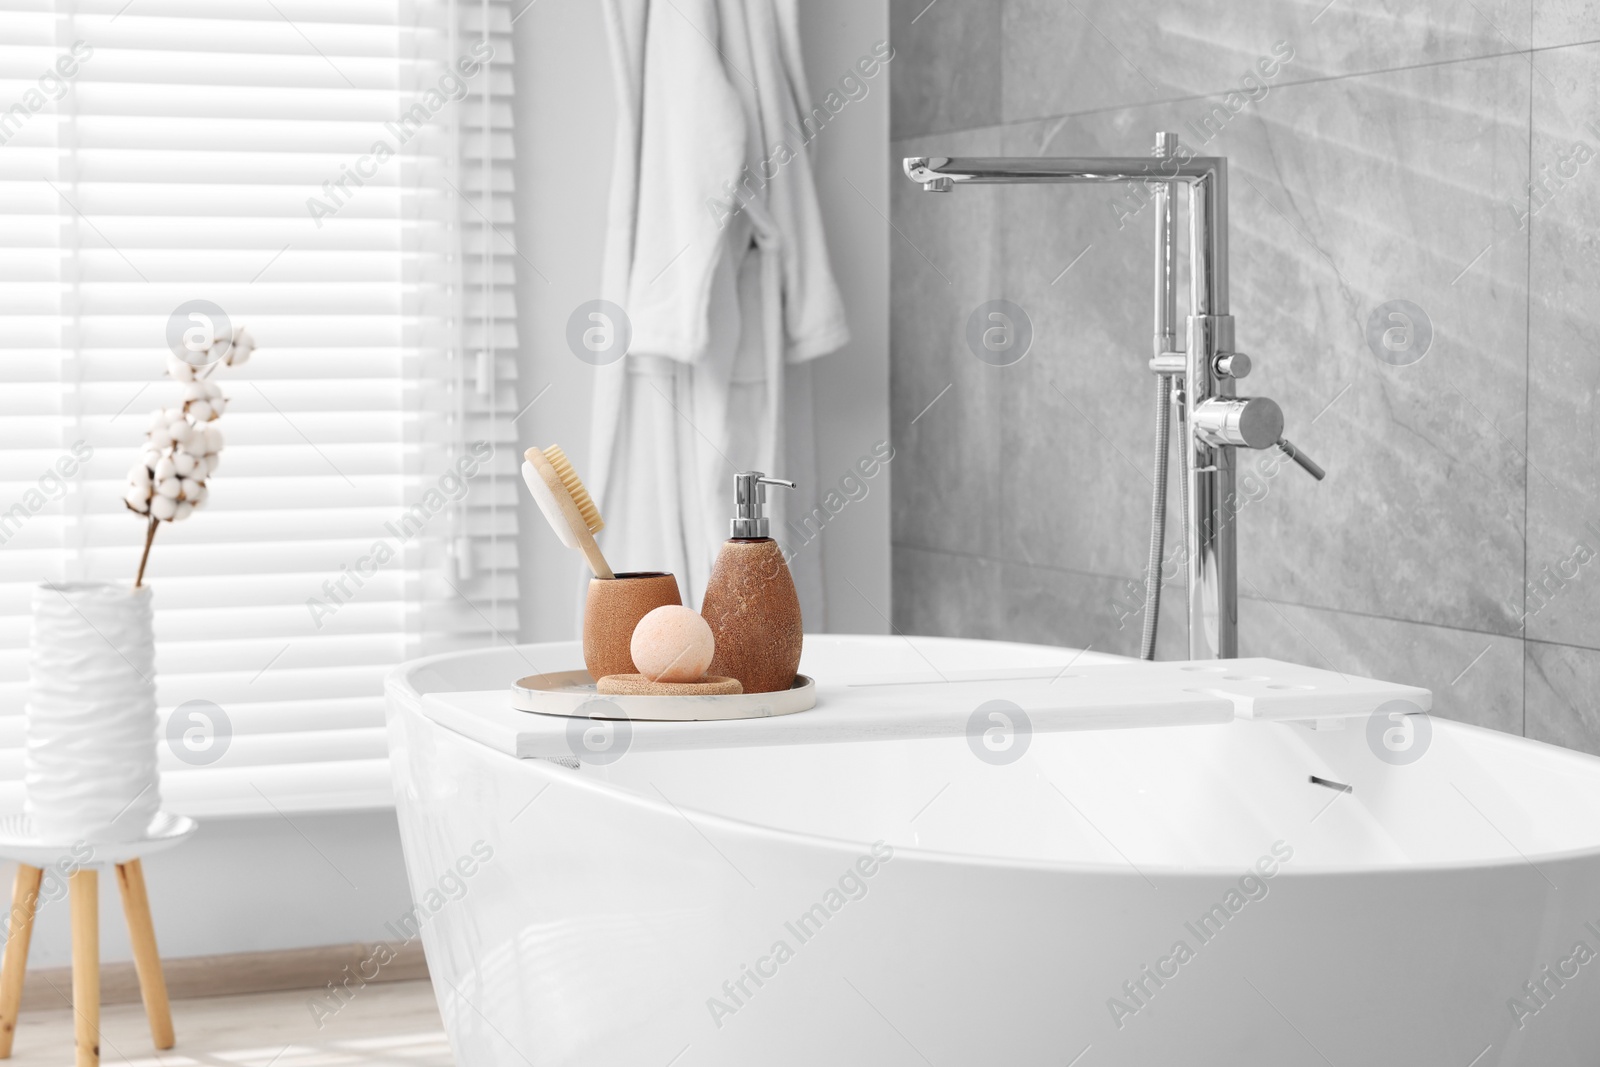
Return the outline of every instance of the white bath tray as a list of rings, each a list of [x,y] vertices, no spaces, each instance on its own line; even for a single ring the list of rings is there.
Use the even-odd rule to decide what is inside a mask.
[[[1023,710],[1033,732],[1220,724],[1237,717],[1281,721],[1314,721],[1367,716],[1389,701],[1403,700],[1423,711],[1431,709],[1430,691],[1266,659],[1221,661],[1123,662],[1079,666],[942,671],[932,664],[915,674],[818,677],[816,707],[803,713],[738,721],[630,722],[629,746],[635,750],[664,750],[965,736],[983,704],[1003,700]],[[572,724],[584,721],[517,711],[506,689],[429,694],[422,699],[425,714],[446,727],[519,758],[574,756]]]
[[[1264,658],[1222,660],[1143,662],[1126,666],[1085,668],[1081,671],[1139,670],[1152,682],[1160,681],[1186,692],[1208,692],[1232,701],[1238,717],[1269,721],[1301,721],[1364,717],[1390,701],[1404,701],[1425,712],[1432,709],[1432,692],[1424,688],[1383,681]]]
[[[798,675],[790,689],[778,692],[713,695],[598,695],[594,678],[585,669],[527,676],[511,686],[511,704],[521,711],[546,715],[638,721],[708,721],[760,718],[793,714],[811,709],[816,704],[816,685],[807,675]]]

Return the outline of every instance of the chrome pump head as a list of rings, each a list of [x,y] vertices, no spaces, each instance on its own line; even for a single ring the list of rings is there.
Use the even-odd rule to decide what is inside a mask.
[[[736,473],[736,517],[731,520],[731,537],[737,539],[756,539],[769,537],[770,522],[764,512],[765,485],[776,485],[796,489],[796,483],[778,478],[770,478],[758,470]]]

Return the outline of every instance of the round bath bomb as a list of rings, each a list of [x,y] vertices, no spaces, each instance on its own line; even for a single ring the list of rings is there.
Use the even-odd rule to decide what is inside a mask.
[[[698,613],[686,607],[675,605],[664,605],[651,610],[636,625],[631,638],[630,653],[637,671],[651,681],[674,683],[696,682],[704,676],[714,654],[714,638],[709,625]]]

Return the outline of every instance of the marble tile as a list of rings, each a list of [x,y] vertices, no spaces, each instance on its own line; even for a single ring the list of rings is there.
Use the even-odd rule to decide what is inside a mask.
[[[1245,392],[1273,396],[1286,410],[1286,433],[1329,469],[1328,480],[1315,484],[1290,466],[1241,525],[1241,571],[1273,599],[1512,635],[1519,623],[1504,601],[1520,586],[1525,516],[1526,241],[1513,208],[1526,173],[1528,76],[1521,59],[1506,57],[1288,89],[1264,101],[1261,122],[1247,124],[1226,148],[1234,164],[1233,280],[1241,346],[1263,356]],[[1425,357],[1407,367],[1382,363],[1368,347],[1368,324],[1379,307],[1400,298],[1421,306],[1434,335]]]
[[[1163,0],[1007,0],[1004,23],[1004,118],[1008,121],[1087,112],[1156,101],[1258,89],[1252,80],[1271,70],[1266,86],[1492,55],[1528,47],[1530,0],[1480,0],[1468,5],[1442,0],[1408,3],[1353,4],[1343,0],[1284,3],[1280,0],[1248,0],[1226,4],[1176,4]]]
[[[1529,638],[1600,649],[1600,368],[1600,313],[1593,300],[1600,278],[1600,81],[1600,44],[1542,53],[1538,61],[1553,83],[1534,78],[1533,162],[1540,185],[1531,201],[1529,358],[1527,587],[1515,598],[1525,605]]]
[[[893,546],[893,616],[895,632],[903,634],[999,639],[1015,639],[1005,632],[1002,617],[1001,563],[979,557],[932,551],[897,544]]]
[[[1514,209],[1526,177],[1528,74],[1521,58],[1507,57],[1282,89],[1225,145],[1234,169],[1233,283],[1240,346],[1262,356],[1243,392],[1273,396],[1286,410],[1286,433],[1329,470],[1327,481],[1315,484],[1290,466],[1241,525],[1241,571],[1274,599],[1512,635],[1520,623],[1505,601],[1520,587],[1525,521],[1526,239]],[[1418,363],[1393,367],[1369,349],[1368,324],[1383,305],[1398,298],[1420,306],[1432,326],[1432,345]]]
[[[1000,240],[1005,294],[1025,310],[1033,324],[1033,349],[1020,363],[996,370],[1003,386],[1001,413],[1002,550],[1007,560],[1102,575],[1141,574],[1148,552],[1155,416],[1155,381],[1150,372],[1150,214],[1121,227],[1115,209],[1125,194],[1122,186],[1002,186],[1003,228]],[[1121,151],[1116,134],[1100,124],[1054,132],[1058,138],[1071,138],[1073,153],[1114,154]],[[1054,125],[1030,123],[1007,129],[1005,154],[1029,157],[1048,150]],[[1174,570],[1181,571],[1176,448],[1169,461],[1169,513],[1174,519],[1167,546]]]
[[[1240,603],[1241,656],[1262,656],[1429,688],[1434,692],[1433,714],[1514,734],[1523,733],[1523,684],[1522,641],[1516,638],[1299,606],[1243,596]]]
[[[1339,609],[1510,634],[1520,623],[1506,601],[1520,589],[1523,551],[1526,243],[1513,208],[1526,170],[1528,77],[1523,60],[1510,57],[1280,89],[1235,117],[1203,147],[1230,157],[1232,298],[1240,348],[1257,356],[1257,370],[1239,391],[1274,397],[1285,409],[1288,435],[1331,471],[1320,485],[1277,463],[1240,517],[1241,569],[1269,597]],[[1006,557],[1100,573],[1136,573],[1148,522],[1149,407],[1148,211],[1119,228],[1113,188],[1007,188],[1003,244],[1005,288],[1034,311],[1041,351],[1013,369],[1004,400]],[[1156,128],[1181,129],[1190,145],[1200,124],[1191,101],[1007,128],[1007,151],[1064,154],[1138,151]],[[1432,321],[1435,336],[1425,359],[1403,368],[1378,361],[1367,345],[1367,321],[1379,305],[1399,297],[1420,304]],[[1093,250],[1063,279],[1056,275],[1074,254],[1092,244]]]
[[[1528,737],[1600,755],[1600,683],[1600,651],[1528,640],[1526,647],[1526,733]]]
[[[984,146],[950,134],[896,146],[896,153],[1090,154],[1143,152],[1156,128],[1178,129],[1187,145],[1230,157],[1233,312],[1258,369],[1240,392],[1272,396],[1285,408],[1288,434],[1331,471],[1321,485],[1273,463],[1257,469],[1240,520],[1243,651],[1415,682],[1436,690],[1439,714],[1502,729],[1527,735],[1600,753],[1600,718],[1589,696],[1600,684],[1600,365],[1600,315],[1587,312],[1600,277],[1600,134],[1600,45],[1571,44],[1600,36],[1600,0],[1368,7],[1246,4],[1223,12],[1146,2],[1006,0],[1003,130],[978,131]],[[996,230],[982,263],[961,262],[940,300],[903,241],[895,254],[895,426],[923,459],[896,478],[896,579],[913,574],[921,587],[896,614],[931,626],[1131,654],[1138,647],[1137,580],[1149,531],[1148,212],[1119,227],[1113,191],[1030,187],[925,196],[910,188],[897,192],[895,221],[918,246],[979,246],[984,225]],[[961,368],[964,315],[993,295],[1022,304],[1035,327],[1035,350],[1011,368]],[[1367,347],[1368,318],[1394,298],[1421,305],[1434,331],[1428,356],[1405,367],[1380,362]],[[1221,95],[1278,39],[1296,49],[1266,95],[1231,112]],[[940,440],[925,427],[960,380],[974,386],[952,409],[964,446]],[[1183,655],[1181,584],[1168,590],[1162,656]],[[910,114],[974,104],[944,82],[926,89],[940,101],[897,101]],[[1530,157],[1535,176],[1560,173],[1525,226]],[[1595,156],[1576,167],[1564,163],[1580,140]],[[914,425],[927,400],[947,383],[954,388]],[[1305,79],[1381,69],[1387,72],[1309,84]],[[908,547],[949,549],[900,563]],[[986,40],[975,34],[973,66],[985,64]],[[1495,56],[1529,42],[1552,51]]]
[[[938,151],[950,154],[996,155],[1001,141],[998,130],[981,130],[894,143],[890,191],[895,231],[891,247],[891,428],[896,452],[891,492],[893,541],[918,547],[993,557],[997,555],[1000,500],[1000,372],[976,358],[965,340],[967,317],[980,303],[1000,295],[998,269],[998,199],[993,190],[963,190],[947,194],[928,194],[898,173],[901,157]]]
[[[1143,578],[1105,576],[1011,562],[1003,565],[1004,635],[1009,640],[1042,643],[1134,657],[1139,653],[1143,622]],[[1157,649],[1157,658],[1176,659],[1188,656],[1182,584],[1164,586]]]
[[[998,124],[1001,118],[1001,0],[890,0],[890,41],[893,46],[891,108],[891,137],[897,139],[935,132]]]
[[[1531,20],[1531,38],[1535,48],[1548,48],[1600,39],[1600,0],[1540,0],[1533,8]],[[1544,57],[1535,55],[1536,69],[1545,70]]]

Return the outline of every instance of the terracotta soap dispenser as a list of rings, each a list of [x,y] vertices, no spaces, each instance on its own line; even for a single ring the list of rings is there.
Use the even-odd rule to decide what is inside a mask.
[[[768,477],[756,470],[736,474],[736,515],[731,524],[731,535],[716,559],[702,600],[701,613],[713,631],[716,649],[708,673],[738,679],[745,693],[770,692],[790,689],[796,675],[802,651],[802,624],[797,592],[779,544],[769,536],[769,521],[764,512],[766,484],[796,488],[793,482]]]

